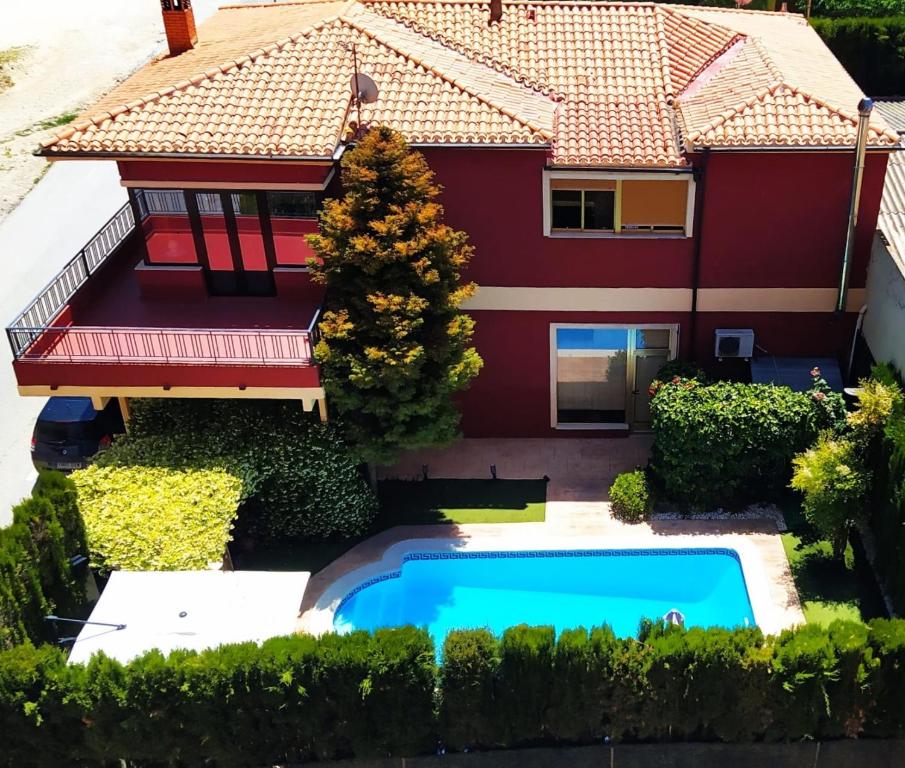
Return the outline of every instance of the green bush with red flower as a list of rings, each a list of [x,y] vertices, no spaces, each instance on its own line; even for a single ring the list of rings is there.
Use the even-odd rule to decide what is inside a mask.
[[[667,498],[692,508],[770,499],[785,489],[791,478],[792,457],[810,447],[822,430],[840,431],[845,425],[845,406],[841,395],[831,390],[816,368],[811,389],[805,392],[796,392],[784,386],[730,382],[703,383],[696,379],[674,375],[670,380],[653,382],[651,408],[654,440],[650,469]]]

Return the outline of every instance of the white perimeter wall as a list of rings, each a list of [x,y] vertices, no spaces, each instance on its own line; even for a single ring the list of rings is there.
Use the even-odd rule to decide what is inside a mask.
[[[905,370],[905,278],[902,267],[878,233],[874,239],[867,280],[866,295],[867,309],[862,331],[874,358],[879,362],[890,362],[901,371]]]

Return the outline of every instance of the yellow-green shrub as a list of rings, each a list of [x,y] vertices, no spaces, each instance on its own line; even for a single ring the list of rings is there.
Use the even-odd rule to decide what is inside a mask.
[[[146,570],[176,570],[205,568],[209,563],[220,559],[229,540],[241,493],[241,480],[222,469],[177,469],[141,466],[133,467],[92,466],[71,475],[78,492],[79,507],[85,524],[93,565],[107,569]]]

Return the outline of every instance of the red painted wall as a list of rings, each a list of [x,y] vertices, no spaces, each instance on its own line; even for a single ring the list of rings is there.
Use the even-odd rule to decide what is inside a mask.
[[[852,153],[711,153],[706,162],[705,208],[703,212],[700,287],[838,287],[846,234],[853,159]],[[863,287],[885,174],[887,154],[869,154],[864,173],[851,287]],[[701,156],[694,159],[700,166]]]
[[[319,387],[319,370],[316,366],[300,367],[204,365],[82,364],[77,365],[62,363],[15,361],[13,364],[18,383],[22,385],[89,386],[140,386],[241,387]]]
[[[549,238],[542,235],[542,172],[547,160],[545,150],[494,150],[427,148],[422,151],[443,189],[441,200],[445,208],[447,223],[468,233],[476,252],[465,277],[479,284],[501,286],[670,287],[689,286],[691,279],[693,242],[691,238],[670,239],[618,238]]]
[[[480,375],[460,398],[463,414],[462,430],[469,437],[563,437],[616,436],[612,431],[555,430],[550,427],[550,324],[555,323],[609,323],[614,324],[679,323],[679,356],[689,356],[689,313],[631,313],[478,311],[470,313],[476,320],[475,344],[485,363]],[[810,313],[707,313],[699,315],[698,357],[715,376],[738,368],[731,363],[718,363],[713,356],[713,330],[718,327],[754,327],[758,344],[774,354],[847,357],[855,316],[850,313],[841,317],[830,314]]]
[[[231,183],[277,183],[288,184],[307,183],[322,184],[332,169],[332,165],[311,165],[284,161],[236,162],[161,160],[125,160],[117,163],[122,181],[161,182],[179,181],[220,185]]]

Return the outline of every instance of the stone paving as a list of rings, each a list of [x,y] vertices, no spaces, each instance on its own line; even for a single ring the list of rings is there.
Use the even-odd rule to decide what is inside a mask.
[[[385,478],[415,479],[422,477],[422,465],[426,464],[430,478],[490,478],[490,464],[495,464],[499,478],[526,479],[549,476],[546,519],[541,523],[397,526],[359,544],[311,578],[303,603],[299,626],[302,631],[323,631],[324,595],[333,583],[355,571],[378,563],[390,547],[408,539],[452,539],[467,547],[489,545],[520,549],[543,546],[552,541],[578,547],[742,546],[763,576],[761,602],[769,605],[769,616],[759,620],[765,630],[774,631],[805,622],[776,524],[768,520],[663,520],[631,525],[613,519],[605,494],[617,473],[646,464],[652,438],[644,434],[621,439],[464,440],[447,449],[418,452],[379,474]]]

